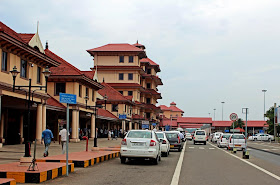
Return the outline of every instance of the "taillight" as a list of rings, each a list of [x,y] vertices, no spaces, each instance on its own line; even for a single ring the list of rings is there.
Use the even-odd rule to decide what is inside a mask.
[[[126,139],[123,139],[121,143],[121,145],[127,145]]]
[[[164,141],[163,139],[162,144],[166,144],[167,143],[165,139]]]
[[[180,143],[180,137],[178,135],[178,143]]]
[[[195,137],[192,138],[195,140]]]
[[[156,141],[155,140],[151,140],[150,142],[150,146],[156,146]]]
[[[223,137],[224,136],[221,136],[221,142]]]

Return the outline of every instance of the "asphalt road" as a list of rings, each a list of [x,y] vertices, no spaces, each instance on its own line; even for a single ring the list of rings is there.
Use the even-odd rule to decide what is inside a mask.
[[[248,164],[240,159],[241,155],[240,151],[233,155],[224,149],[220,149],[208,143],[205,145],[193,145],[192,142],[188,142],[185,148],[183,160],[179,175],[179,184],[201,185],[205,184],[210,185],[214,184],[217,185],[233,185],[240,184],[244,185],[249,184],[259,185],[268,184],[272,185],[276,184],[280,184],[280,180],[275,179],[280,175],[280,166],[278,164],[273,164],[273,160],[279,160],[279,158],[271,158],[272,161],[266,160],[269,154],[265,153],[258,153],[254,151],[250,151],[251,155],[249,161],[251,165]],[[153,165],[148,161],[131,161],[126,164],[121,164],[119,159],[115,159],[98,164],[96,166],[83,169],[76,168],[74,173],[71,173],[69,177],[62,177],[43,183],[44,184],[80,184],[101,185],[105,184],[111,185],[115,184],[126,185],[170,185],[177,167],[177,164],[181,154],[180,152],[173,152],[167,157],[162,157],[162,161],[157,165]],[[265,173],[266,170],[276,175],[276,178]],[[258,169],[253,165],[258,165],[263,171]]]

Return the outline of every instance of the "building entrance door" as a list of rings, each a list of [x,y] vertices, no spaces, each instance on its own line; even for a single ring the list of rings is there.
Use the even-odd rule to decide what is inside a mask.
[[[7,137],[6,143],[10,145],[15,144],[20,144],[20,116],[19,111],[14,109],[10,109],[8,112],[7,132]]]

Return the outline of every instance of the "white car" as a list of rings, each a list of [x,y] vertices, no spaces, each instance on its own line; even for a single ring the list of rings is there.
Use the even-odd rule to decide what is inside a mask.
[[[215,133],[214,133],[212,138],[211,141],[213,142],[217,142],[217,141],[223,133],[221,132],[217,132]]]
[[[169,154],[170,148],[170,144],[167,138],[165,133],[163,132],[156,132],[156,134],[161,143],[161,150],[162,154],[163,154],[167,157]]]
[[[248,140],[261,141],[270,141],[275,140],[274,136],[272,135],[260,133],[259,133],[254,136],[249,136]]]
[[[185,138],[188,140],[192,140],[192,136],[191,133],[185,133]]]
[[[122,141],[121,143],[120,156],[121,163],[125,163],[127,158],[128,159],[137,159],[139,158],[150,159],[156,166],[161,159],[161,145],[159,140],[154,131],[148,130],[130,130]]]
[[[203,130],[196,130],[193,137],[193,141],[194,145],[197,143],[204,143],[204,145],[206,145],[207,135],[206,137],[206,132]]]
[[[232,147],[239,149],[243,149],[241,150],[245,149],[246,142],[245,140],[245,136],[242,134],[231,134],[231,135],[228,140],[227,150],[228,148],[228,150],[232,150],[234,148]]]
[[[228,140],[231,135],[232,134],[223,133],[217,141],[217,146],[220,147],[227,147],[228,143]]]

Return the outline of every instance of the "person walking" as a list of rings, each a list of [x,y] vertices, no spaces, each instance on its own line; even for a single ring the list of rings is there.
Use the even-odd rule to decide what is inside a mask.
[[[61,142],[62,150],[62,154],[65,154],[66,148],[67,135],[66,124],[65,125],[64,123],[63,128],[59,133],[59,145]],[[68,133],[68,137],[70,135],[69,131]]]
[[[43,144],[43,140],[44,140],[45,148],[44,155],[42,156],[47,157],[49,153],[48,154],[49,147],[51,143],[52,138],[54,142],[55,143],[52,131],[51,131],[49,126],[47,124],[46,128],[47,129],[43,131],[42,134],[42,139],[41,144]]]
[[[110,140],[111,136],[111,131],[109,129],[108,134],[108,140]]]

